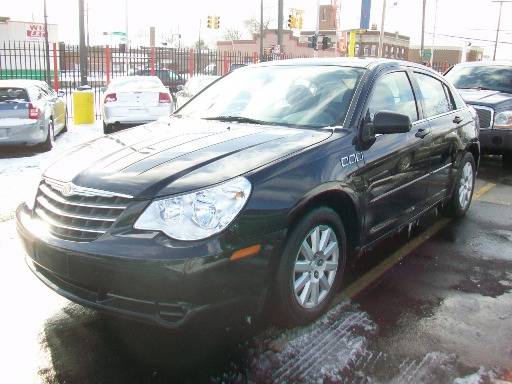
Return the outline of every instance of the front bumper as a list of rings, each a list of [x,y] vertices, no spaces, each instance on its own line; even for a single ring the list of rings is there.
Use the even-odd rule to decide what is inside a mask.
[[[265,239],[248,239],[245,246],[257,243],[263,245],[259,254],[233,262],[228,259],[232,253],[231,247],[212,239],[191,247],[164,241],[158,236],[152,238],[113,236],[106,234],[99,239],[86,243],[72,242],[54,237],[49,233],[32,228],[35,220],[23,204],[16,212],[17,229],[27,254],[27,264],[34,274],[51,289],[76,303],[110,313],[166,327],[175,328],[191,323],[231,323],[259,313],[263,307],[271,281],[270,264],[271,256],[281,243],[285,233],[280,232],[265,236]],[[190,257],[191,248],[204,250],[201,254]]]
[[[46,138],[47,132],[45,128],[44,120],[16,119],[11,120],[16,120],[12,125],[4,121],[0,120],[0,145],[10,145],[33,144],[37,144],[43,142]]]
[[[485,130],[480,130],[480,140],[482,152],[488,154],[494,154],[501,155],[507,153],[512,153],[512,130],[508,129],[487,129]]]

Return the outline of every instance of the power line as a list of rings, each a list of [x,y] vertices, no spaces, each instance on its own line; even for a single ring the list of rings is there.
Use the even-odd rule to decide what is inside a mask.
[[[479,41],[490,42],[494,43],[495,41],[496,40],[478,38],[474,37],[460,36],[456,35],[444,34],[436,32],[436,36],[437,35],[445,37],[449,37],[461,39],[466,40],[474,40]],[[512,42],[508,41],[498,41],[498,43],[503,44],[512,44]],[[434,33],[432,32],[424,32],[431,35]]]

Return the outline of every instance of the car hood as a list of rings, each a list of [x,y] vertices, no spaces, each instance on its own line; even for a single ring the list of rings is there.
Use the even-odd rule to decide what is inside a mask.
[[[50,166],[45,172],[45,177],[66,182],[72,182],[76,185],[130,195],[139,198],[148,198],[181,193],[221,182],[245,173],[327,139],[332,133],[332,129],[302,129],[277,126],[268,126],[189,119],[171,118],[102,137],[74,148]]]
[[[490,107],[494,107],[498,108],[505,104],[512,104],[512,94],[489,90],[467,89],[459,89],[460,94],[466,103],[470,104],[474,104],[485,105]]]

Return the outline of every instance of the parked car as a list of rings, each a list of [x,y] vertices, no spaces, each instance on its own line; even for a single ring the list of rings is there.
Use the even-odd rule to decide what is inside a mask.
[[[46,170],[35,198],[20,206],[16,213],[18,231],[27,251],[29,267],[38,278],[60,294],[83,305],[173,328],[200,319],[204,328],[211,319],[242,319],[260,312],[266,301],[275,309],[277,320],[287,324],[305,324],[326,311],[344,278],[346,266],[379,241],[414,223],[426,212],[437,206],[444,214],[463,217],[470,205],[480,156],[476,116],[446,80],[428,68],[413,63],[378,59],[285,59],[240,68],[210,85],[171,117],[110,136],[101,137],[69,153]]]
[[[157,120],[161,117],[170,115],[174,109],[174,104],[171,96],[168,90],[156,76],[124,76],[113,79],[103,94],[102,113],[104,133],[111,133],[115,130],[119,130],[124,125],[141,124]]]
[[[186,81],[185,77],[171,70],[167,69],[156,69],[154,72],[154,76],[157,76],[168,89],[172,93],[177,92],[180,85],[184,85]],[[151,76],[151,70],[147,69],[143,70],[139,70],[135,72],[136,75],[141,76]]]
[[[445,73],[445,77],[455,85],[466,102],[475,108],[478,114],[480,123],[480,139],[483,153],[503,155],[503,160],[512,165],[512,62],[466,62],[454,66]]]
[[[33,80],[0,80],[0,145],[38,145],[45,151],[51,150],[56,134],[67,131],[67,112],[63,94],[58,94],[51,90],[45,82]]]
[[[183,106],[187,102],[194,96],[202,90],[220,77],[220,76],[203,75],[199,75],[190,78],[185,84],[184,86],[179,86],[176,95],[176,108]]]

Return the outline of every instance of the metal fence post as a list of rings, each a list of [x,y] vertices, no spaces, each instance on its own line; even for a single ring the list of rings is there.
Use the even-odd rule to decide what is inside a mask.
[[[59,92],[59,74],[58,70],[57,51],[57,43],[53,42],[53,72],[54,70],[53,77],[53,85],[55,92]]]

